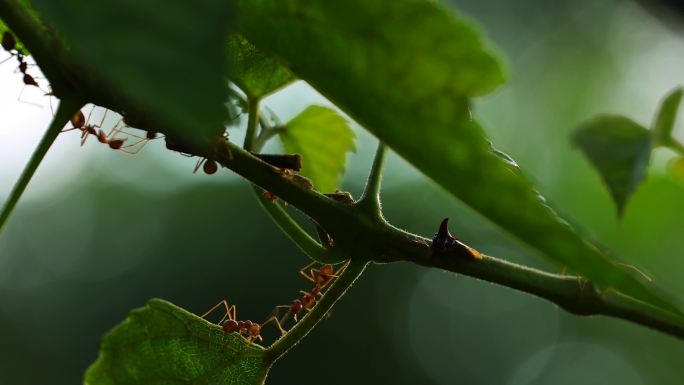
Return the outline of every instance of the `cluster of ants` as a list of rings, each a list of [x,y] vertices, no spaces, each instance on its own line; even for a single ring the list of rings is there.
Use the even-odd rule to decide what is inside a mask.
[[[264,326],[271,323],[275,324],[282,336],[287,333],[284,327],[291,318],[293,325],[297,323],[302,312],[312,310],[329,285],[345,270],[349,263],[344,263],[336,273],[334,266],[329,264],[324,264],[317,268],[312,267],[317,263],[313,262],[298,271],[302,276],[314,284],[313,288],[309,291],[300,290],[300,296],[287,305],[277,305],[267,319],[261,324],[248,320],[241,320],[237,318],[235,305],[229,306],[227,299],[221,301],[200,317],[205,318],[221,306],[225,309],[225,313],[218,323],[226,333],[235,332],[246,338],[251,342],[256,340],[263,341],[261,331]],[[285,309],[285,313],[280,317],[280,312]]]

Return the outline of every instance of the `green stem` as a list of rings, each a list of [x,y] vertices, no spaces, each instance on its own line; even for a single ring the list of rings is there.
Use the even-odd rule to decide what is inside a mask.
[[[259,120],[259,104],[260,100],[257,98],[251,98],[247,100],[248,110],[248,120],[246,133],[243,148],[248,151],[253,151],[257,135],[257,131]]]
[[[680,155],[684,156],[684,144],[681,143],[675,139],[671,138],[665,145],[670,149],[676,152]]]
[[[260,149],[272,138],[277,135],[282,131],[282,127],[268,127],[262,124],[262,130],[256,139],[254,145],[254,149]]]
[[[361,209],[376,219],[384,220],[382,216],[380,196],[380,191],[382,176],[386,155],[386,146],[381,142],[379,142],[369,176],[362,196],[356,205]]]
[[[64,126],[83,104],[75,100],[67,99],[63,99],[60,103],[56,113],[49,127],[32,155],[15,185],[12,190],[0,213],[0,232],[6,222],[41,162],[49,149]]]
[[[326,315],[336,302],[340,299],[363,272],[368,263],[363,261],[352,260],[344,272],[338,277],[325,294],[317,303],[309,313],[304,317],[291,329],[286,334],[267,349],[267,353],[274,362],[288,351],[308,334]]]
[[[253,186],[254,191],[261,205],[280,229],[308,256],[320,262],[327,263],[339,262],[339,258],[331,258],[331,253],[317,242],[281,207],[279,203],[270,201],[263,197],[264,190],[258,186]],[[255,136],[260,118],[258,101],[253,102],[251,98],[248,102],[248,117],[247,132],[245,140],[244,148],[251,151],[260,151],[262,146],[268,139],[263,139],[266,132],[271,131],[262,126],[262,132],[256,139]]]
[[[277,202],[273,202],[263,197],[264,190],[254,185],[253,188],[261,205],[280,229],[307,255],[317,261],[324,263],[335,263],[340,261],[339,257],[334,257],[330,251],[322,246],[297,224],[294,220]]]

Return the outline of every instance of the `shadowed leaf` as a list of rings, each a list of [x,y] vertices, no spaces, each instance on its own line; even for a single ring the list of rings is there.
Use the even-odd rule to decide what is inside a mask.
[[[232,35],[228,41],[228,69],[230,77],[247,96],[251,98],[260,98],[272,93],[294,81],[296,79],[288,69],[282,66],[272,58],[267,56],[258,50],[250,43],[242,37],[238,35]]]
[[[678,109],[682,98],[683,92],[682,88],[677,88],[667,95],[661,104],[652,127],[654,138],[654,142],[659,145],[666,145],[671,142],[671,137]]]
[[[300,153],[304,159],[301,174],[311,179],[316,189],[323,192],[334,192],[340,185],[340,179],[345,167],[347,151],[355,151],[354,133],[349,126],[348,121],[334,110],[326,107],[313,105],[307,108],[286,124],[279,135],[287,153]]]
[[[649,130],[627,118],[619,116],[601,116],[581,125],[574,133],[572,137],[574,144],[578,146],[596,169],[607,186],[616,204],[618,215],[622,216],[627,201],[644,178],[649,160],[651,149],[651,140]]]
[[[232,2],[218,0],[174,1],[154,0],[106,0],[94,2],[67,0],[56,2],[49,0],[33,0],[34,4],[47,24],[54,28],[70,49],[71,59],[90,71],[91,78],[97,79],[90,84],[99,90],[79,89],[85,96],[102,97],[102,87],[116,91],[105,101],[115,106],[127,106],[123,112],[132,115],[132,106],[166,126],[176,137],[196,142],[205,141],[223,131],[227,116],[228,86],[226,80],[225,43],[232,14]]]
[[[145,307],[133,311],[127,319],[106,335],[102,342],[98,359],[86,372],[84,384],[89,385],[179,384],[219,384],[248,385],[261,384],[266,376],[270,363],[265,356],[265,352],[260,346],[251,344],[235,333],[227,334],[220,328],[166,301],[153,299]]]

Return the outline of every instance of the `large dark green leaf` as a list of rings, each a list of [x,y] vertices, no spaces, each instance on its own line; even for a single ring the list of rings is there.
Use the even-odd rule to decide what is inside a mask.
[[[573,141],[583,152],[600,174],[607,186],[616,204],[618,215],[622,215],[627,201],[634,192],[645,176],[651,150],[651,140],[650,133],[647,129],[627,118],[620,116],[601,116],[583,124],[575,131],[572,137]]]
[[[543,202],[527,180],[507,162],[493,153],[480,126],[470,118],[469,97],[490,91],[502,82],[502,71],[497,61],[484,47],[473,27],[469,23],[447,11],[432,1],[422,0],[371,1],[353,0],[343,2],[319,0],[240,0],[240,31],[259,48],[276,55],[298,76],[307,81],[411,163],[454,195],[542,254],[559,264],[590,277],[602,286],[617,288],[638,298],[672,308],[628,272],[617,266],[596,248],[582,239]]]
[[[355,150],[354,133],[349,126],[348,120],[331,108],[313,105],[307,108],[287,123],[279,134],[287,153],[298,153],[302,155],[303,159],[301,174],[312,180],[316,189],[323,192],[334,192],[340,185],[340,179],[345,167],[347,152]]]
[[[205,139],[223,130],[228,114],[225,104],[228,98],[228,89],[225,70],[226,66],[225,43],[233,13],[232,2],[223,0],[144,0],[113,0],[91,1],[69,0],[60,1],[44,0],[32,0],[44,21],[57,31],[69,48],[73,60],[89,71],[94,83],[100,83],[103,87],[115,91],[110,100],[124,100],[120,105],[135,105],[169,128],[170,132],[189,140]],[[96,93],[85,89],[86,96]]]
[[[228,41],[228,71],[230,77],[247,96],[251,98],[260,98],[274,92],[290,83],[296,79],[289,70],[278,63],[272,58],[262,53],[240,35],[232,35]]]
[[[652,128],[655,141],[656,144],[668,145],[672,139],[671,135],[674,127],[674,124],[679,106],[682,99],[683,92],[682,88],[677,88],[667,95],[661,104]]]
[[[133,311],[126,320],[106,335],[102,343],[98,359],[87,371],[85,377],[85,385],[188,384],[221,384],[248,385],[261,384],[266,376],[270,363],[265,356],[265,350],[257,345],[251,344],[235,333],[227,334],[220,328],[166,301],[153,299],[145,307]]]

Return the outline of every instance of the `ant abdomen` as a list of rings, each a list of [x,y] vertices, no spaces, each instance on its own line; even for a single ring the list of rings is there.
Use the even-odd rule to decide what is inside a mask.
[[[239,325],[237,321],[228,319],[222,325],[224,332],[229,333],[239,330]]]
[[[204,162],[203,169],[203,171],[208,175],[212,175],[217,172],[218,168],[217,162],[209,159]]]

